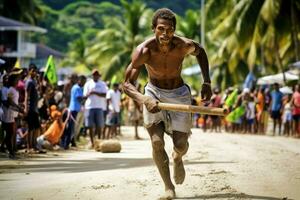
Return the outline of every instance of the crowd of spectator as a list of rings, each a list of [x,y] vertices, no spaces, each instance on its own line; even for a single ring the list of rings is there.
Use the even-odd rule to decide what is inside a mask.
[[[1,71],[1,105],[0,109],[1,125],[0,139],[1,145],[0,152],[7,153],[10,158],[14,158],[18,149],[25,149],[25,152],[32,153],[46,153],[46,149],[62,149],[66,150],[77,146],[76,142],[79,140],[80,136],[88,136],[90,141],[89,148],[94,148],[95,139],[108,139],[117,137],[120,132],[121,91],[118,83],[114,83],[110,84],[101,80],[101,73],[97,70],[93,70],[90,76],[86,77],[81,75],[72,74],[68,79],[67,83],[58,85],[51,85],[47,80],[43,73],[33,63],[27,68],[16,68],[6,71]]]
[[[195,115],[194,126],[203,128],[204,133],[208,128],[213,132],[221,132],[221,130],[233,133],[237,132],[240,133],[263,134],[271,133],[271,135],[283,135],[287,136],[300,137],[300,85],[294,85],[292,93],[280,92],[280,84],[274,83],[276,84],[254,88],[249,89],[249,88],[240,89],[231,87],[225,90],[223,95],[220,94],[220,90],[216,87],[213,91],[213,95],[210,103],[203,106],[216,107],[222,107],[227,109],[229,113],[226,117],[199,115]],[[194,105],[202,105],[201,100],[195,95],[193,101]],[[268,126],[272,123],[271,127]]]

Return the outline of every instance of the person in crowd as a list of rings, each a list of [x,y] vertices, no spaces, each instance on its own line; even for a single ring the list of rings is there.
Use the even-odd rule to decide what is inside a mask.
[[[100,138],[101,138],[102,130],[101,130],[104,126],[104,115],[103,110],[106,105],[106,98],[107,88],[105,82],[103,82],[100,78],[100,74],[98,70],[94,69],[92,72],[92,79],[86,82],[84,86],[83,93],[83,94],[86,99],[85,104],[85,125],[87,128],[88,133],[90,137],[91,143],[91,148],[94,148],[94,137],[96,134]]]
[[[25,108],[24,110],[28,125],[28,141],[27,139],[28,145],[28,149],[32,149],[36,148],[36,138],[39,136],[41,127],[39,118],[38,107],[38,101],[39,97],[38,92],[38,87],[36,79],[37,77],[37,68],[34,64],[30,64],[28,71],[29,76],[28,77],[26,81],[25,100]]]
[[[245,119],[246,117],[246,128],[245,132],[248,133],[254,133],[254,129],[255,113],[255,104],[254,97],[252,95],[248,95],[246,101],[246,114]]]
[[[142,118],[142,106],[138,104],[138,103],[134,101],[130,98],[129,97],[128,106],[128,116],[130,124],[132,124],[134,127],[134,138],[138,140],[139,139],[141,139],[138,132],[138,127]]]
[[[289,95],[285,95],[283,99],[283,111],[282,116],[283,130],[283,135],[289,136],[292,128],[292,113],[291,100],[291,96]]]
[[[21,122],[18,126],[17,130],[16,139],[16,144],[18,149],[22,149],[26,148],[27,144],[27,140],[28,130],[26,126],[26,124],[24,120],[19,121]]]
[[[65,106],[69,106],[70,100],[71,90],[74,84],[78,83],[77,82],[78,77],[77,74],[74,73],[72,74],[68,77],[68,80],[66,84],[64,85],[63,89],[64,99],[64,103],[67,105]]]
[[[19,104],[24,104],[25,96],[25,81],[27,80],[25,80],[28,75],[28,73],[27,68],[22,68],[22,70],[21,75],[16,88],[19,93]]]
[[[246,97],[249,93],[250,92],[249,88],[245,88],[242,90],[240,89],[239,88],[237,93],[238,95],[235,102],[233,107],[232,110],[234,110],[240,107],[244,107],[244,101]],[[233,133],[238,132],[242,132],[243,128],[244,113],[242,115],[235,119],[232,123],[232,131]]]
[[[108,127],[107,134],[107,139],[116,137],[117,133],[117,127],[120,123],[120,112],[121,98],[121,94],[119,90],[119,85],[118,83],[114,83],[113,85],[113,89],[110,89],[107,93],[108,109],[108,114],[106,120],[106,124]]]
[[[1,95],[1,108],[2,112],[1,117],[1,133],[0,131],[1,137],[1,143],[0,150],[2,153],[6,153],[5,142],[4,137],[5,139],[5,131],[3,130],[5,126],[5,121],[4,123],[5,117],[5,113],[8,111],[5,111],[9,108],[5,106],[5,104],[7,100],[7,92],[9,88],[8,76],[9,75],[5,73],[1,78],[2,78]]]
[[[219,96],[220,91],[218,87],[217,87],[213,89],[213,95],[211,99],[211,102],[210,107],[214,107],[219,108],[221,107],[221,102],[222,100],[220,94]],[[212,121],[212,125],[211,130],[217,132],[221,132],[221,118],[218,116],[212,116],[214,115],[210,116]]]
[[[295,135],[295,136],[300,137],[300,84],[299,84],[295,86],[295,90],[293,94],[291,102],[292,106],[293,124],[293,131]]]
[[[60,111],[53,109],[50,115],[53,121],[53,122],[45,132],[37,138],[37,148],[39,151],[39,153],[46,153],[46,151],[44,151],[44,147],[45,148],[49,150],[52,150],[54,146],[58,144],[60,139],[62,135],[66,124],[69,118],[69,113],[66,111],[64,111],[68,113],[66,118],[64,122],[62,118],[62,114]]]
[[[23,112],[23,110],[19,105],[19,94],[17,90],[16,89],[18,81],[18,76],[14,75],[9,75],[8,78],[8,89],[4,95],[2,100],[5,108],[4,111],[3,126],[5,133],[5,137],[4,139],[6,147],[9,152],[9,158],[15,158],[15,152],[17,151],[16,140],[16,123],[15,119],[17,118],[18,114],[18,112]]]
[[[257,127],[258,133],[264,134],[265,133],[264,124],[264,102],[265,104],[264,95],[264,89],[261,85],[257,94],[256,101],[256,113]]]
[[[75,135],[74,130],[75,132],[75,124],[78,112],[81,110],[81,105],[84,98],[83,97],[83,87],[86,81],[86,77],[84,76],[79,76],[77,84],[73,85],[72,89],[71,90],[70,100],[68,112],[70,112],[70,116],[67,124],[62,137],[61,140],[61,147],[65,149],[69,149],[69,145],[72,139]]]
[[[271,93],[271,106],[270,104],[271,117],[273,120],[273,135],[275,135],[276,127],[278,123],[279,132],[278,130],[278,135],[281,135],[281,121],[282,108],[282,102],[283,94],[279,89],[279,84],[277,83],[276,82],[273,86],[273,90]]]

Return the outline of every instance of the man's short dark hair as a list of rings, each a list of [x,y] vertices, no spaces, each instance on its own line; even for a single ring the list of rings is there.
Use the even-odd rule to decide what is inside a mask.
[[[35,64],[31,63],[28,68],[28,71],[34,71],[32,70],[37,71],[37,66]]]
[[[78,80],[82,81],[83,79],[85,82],[86,78],[84,75],[80,75],[78,78]]]
[[[157,22],[158,18],[159,18],[172,21],[173,23],[174,31],[176,28],[176,18],[174,12],[167,8],[163,8],[159,9],[155,12],[153,17],[152,20],[152,29],[153,29],[157,26]]]

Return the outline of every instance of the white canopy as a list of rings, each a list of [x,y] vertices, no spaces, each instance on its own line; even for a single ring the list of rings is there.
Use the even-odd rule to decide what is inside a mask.
[[[187,75],[187,76],[200,74],[201,72],[200,66],[197,64],[193,65],[193,66],[183,69],[182,72],[183,75]]]
[[[283,94],[293,94],[293,91],[290,87],[286,86],[279,89]]]
[[[283,75],[283,73],[278,73],[280,74],[271,75],[262,77],[258,79],[257,83],[258,85],[271,84],[277,83],[280,84],[284,84]],[[299,75],[297,75],[294,71],[290,70],[290,71],[285,72],[285,77],[287,81],[295,80],[299,80]]]
[[[300,69],[300,61],[296,61],[298,62],[295,62],[289,65],[290,68],[293,69],[291,68]]]

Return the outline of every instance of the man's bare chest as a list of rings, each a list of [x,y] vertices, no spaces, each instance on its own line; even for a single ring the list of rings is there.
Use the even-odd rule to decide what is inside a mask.
[[[156,70],[163,69],[173,68],[174,69],[181,67],[182,61],[183,63],[184,56],[182,55],[177,51],[173,51],[165,53],[159,52],[151,52],[151,55],[146,64],[149,66],[153,67],[151,68],[156,68]]]

